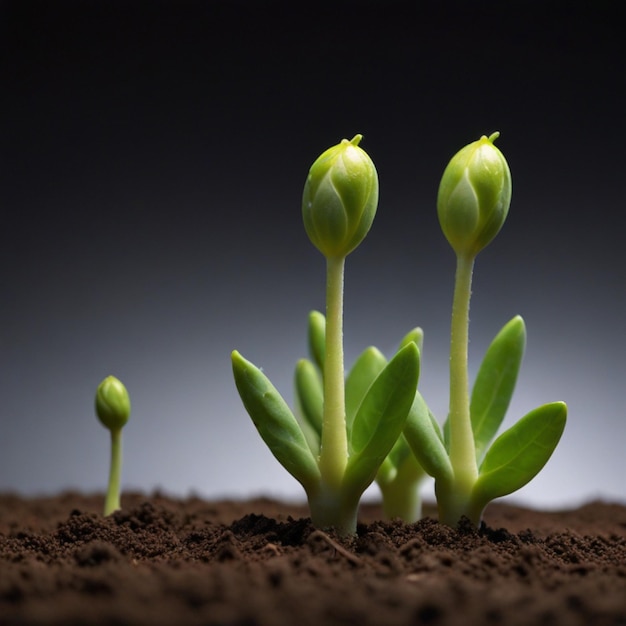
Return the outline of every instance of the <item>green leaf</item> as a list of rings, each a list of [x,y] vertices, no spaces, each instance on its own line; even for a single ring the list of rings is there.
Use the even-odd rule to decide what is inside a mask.
[[[516,383],[524,352],[526,340],[525,326],[521,316],[516,316],[501,329],[488,348],[477,375],[473,388],[470,406],[470,413],[476,449],[477,462],[480,464],[487,448],[495,436],[506,414]]]
[[[567,408],[564,402],[556,402],[541,406],[530,412],[497,438],[487,452],[479,471],[479,476],[475,486],[473,498],[486,503],[496,498],[507,495],[521,488],[536,476],[550,458],[560,439],[566,424]]]
[[[319,455],[323,417],[323,383],[320,372],[314,363],[307,359],[300,359],[296,365],[295,372],[295,398],[297,407],[302,418],[301,423],[302,429],[312,451],[315,456]]]
[[[349,372],[346,378],[345,391],[345,399],[346,421],[348,432],[350,432],[355,416],[362,401],[371,385],[386,365],[387,361],[383,354],[375,347],[369,347],[359,355]]]
[[[364,490],[374,479],[380,466],[393,447],[402,431],[415,396],[419,374],[419,352],[416,345],[411,342],[397,353],[381,372],[369,388],[360,406],[354,419],[349,445],[352,452],[346,469],[345,480],[352,490]]]
[[[325,317],[321,312],[315,311],[310,311],[308,319],[308,342],[309,354],[321,372],[324,372],[325,354],[325,339],[326,321]]]
[[[257,367],[240,355],[237,351],[233,351],[232,356],[233,372],[237,388],[244,405],[259,433],[275,457],[288,472],[301,483],[307,492],[311,489],[316,489],[320,479],[320,473],[316,462],[298,422],[282,397],[269,380]]]
[[[295,378],[295,400],[298,411],[296,416],[299,420],[303,432],[314,456],[318,457],[322,433],[322,422],[324,410],[324,392],[321,374],[313,362],[306,359],[300,359],[296,365]]]
[[[400,349],[406,346],[410,342],[415,342],[420,352],[422,352],[424,335],[423,331],[420,327],[416,327],[407,333],[403,338],[400,343],[399,347]]]
[[[408,444],[419,463],[428,474],[437,480],[450,481],[453,476],[453,469],[444,443],[444,439],[438,424],[420,393],[416,392],[414,401],[405,424],[404,435]]]

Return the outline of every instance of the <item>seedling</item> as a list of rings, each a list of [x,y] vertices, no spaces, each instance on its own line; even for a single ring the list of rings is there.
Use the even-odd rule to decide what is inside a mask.
[[[323,314],[313,310],[309,315],[308,334],[309,358],[298,361],[295,373],[296,416],[299,420],[304,433],[313,449],[319,448],[323,415],[323,384],[325,333],[326,320]],[[389,518],[399,518],[406,522],[413,522],[421,517],[420,484],[426,476],[402,433],[377,472],[375,480],[380,488],[384,513]],[[345,394],[347,430],[351,429],[358,409],[368,389],[387,364],[387,358],[373,345],[361,353],[346,376]],[[400,344],[400,349],[414,341],[421,353],[423,334],[421,328],[416,328],[405,336]]]
[[[503,433],[490,445],[506,413],[516,382],[525,347],[526,335],[524,321],[518,315],[502,328],[489,347],[479,369],[470,398],[468,376],[469,307],[473,269],[476,255],[493,240],[506,219],[511,199],[511,175],[505,158],[493,143],[500,133],[494,133],[488,138],[484,136],[460,150],[446,167],[440,184],[437,203],[440,225],[457,258],[450,341],[450,390],[449,415],[442,432],[418,391],[404,434],[421,465],[434,478],[440,521],[454,527],[464,515],[478,526],[485,506],[493,499],[512,493],[527,484],[544,466],[557,446],[565,426],[567,409],[563,402],[554,402],[536,408]]]
[[[307,496],[313,524],[320,528],[333,527],[342,535],[355,534],[359,501],[364,491],[374,480],[381,465],[392,449],[401,433],[415,396],[419,371],[419,352],[415,342],[408,342],[382,369],[364,395],[350,422],[347,418],[343,341],[343,301],[345,259],[364,239],[372,224],[378,204],[378,176],[372,160],[359,146],[362,136],[357,134],[351,141],[345,140],[324,152],[311,166],[303,191],[302,212],[305,229],[311,241],[326,259],[326,313],[323,337],[319,334],[315,347],[323,367],[321,425],[316,429],[305,431],[279,393],[260,369],[233,350],[232,363],[236,385],[243,402],[259,433],[277,459],[302,485]]]
[[[121,381],[112,376],[108,376],[98,386],[95,399],[95,408],[96,414],[102,424],[111,432],[111,449],[110,468],[108,486],[104,508],[104,515],[106,516],[121,508],[120,503],[120,489],[122,458],[122,440],[121,433],[123,427],[129,419],[131,408],[129,394]]]

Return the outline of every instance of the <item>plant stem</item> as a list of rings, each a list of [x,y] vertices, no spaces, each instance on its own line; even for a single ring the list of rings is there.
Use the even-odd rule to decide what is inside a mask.
[[[355,535],[357,530],[357,520],[360,494],[351,493],[341,490],[323,488],[313,495],[308,494],[308,500],[312,523],[318,529],[328,529],[332,528],[341,536]]]
[[[121,476],[122,454],[122,449],[121,428],[116,429],[111,429],[111,451],[109,479],[107,493],[105,501],[104,514],[106,516],[121,508],[120,503],[120,488]]]
[[[420,484],[426,475],[413,456],[402,463],[393,479],[378,484],[383,496],[382,501],[383,510],[388,519],[398,518],[407,523],[411,523],[420,519],[422,514],[422,502],[420,492]]]
[[[324,405],[319,466],[323,483],[332,490],[339,490],[344,474],[348,456],[345,409],[345,391],[343,341],[343,294],[345,257],[327,257],[327,264],[325,360],[324,365]]]
[[[457,261],[451,327],[450,360],[450,458],[454,473],[455,491],[463,497],[470,494],[478,475],[474,438],[471,424],[468,375],[469,308],[470,302],[472,276],[475,256],[465,256],[458,254]]]

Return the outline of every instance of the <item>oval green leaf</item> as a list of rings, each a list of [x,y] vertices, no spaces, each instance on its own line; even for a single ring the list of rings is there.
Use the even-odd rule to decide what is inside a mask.
[[[416,394],[404,428],[404,436],[418,462],[428,474],[437,480],[450,481],[453,475],[453,471],[440,428],[419,391]]]
[[[244,405],[260,435],[275,457],[288,472],[301,483],[307,492],[316,489],[320,479],[320,473],[315,459],[308,445],[301,428],[292,412],[280,394],[261,370],[241,356],[236,350],[232,352],[232,365],[236,386]]]
[[[567,414],[567,405],[562,402],[554,402],[534,409],[496,439],[485,455],[474,490],[473,498],[485,503],[516,491],[533,479],[546,464],[559,442],[565,426]]]
[[[420,327],[416,327],[407,333],[402,339],[399,345],[399,349],[405,347],[408,343],[413,342],[416,344],[421,355],[423,345],[423,341],[424,335],[423,331]]]
[[[394,445],[402,431],[415,396],[419,373],[419,352],[416,345],[411,342],[393,357],[371,385],[360,405],[354,420],[349,443],[352,452],[346,468],[345,481],[351,491],[364,490],[373,481],[380,466]]]
[[[308,342],[309,354],[321,372],[324,370],[325,356],[325,340],[326,320],[324,315],[318,311],[310,311],[308,318]]]
[[[346,422],[348,432],[350,432],[355,416],[362,401],[371,385],[386,365],[387,361],[383,354],[375,347],[369,347],[361,353],[354,363],[346,378],[345,391],[345,400]]]
[[[495,436],[506,414],[516,383],[524,352],[526,340],[525,324],[520,316],[516,316],[501,329],[490,345],[480,366],[472,391],[470,406],[471,423],[475,442],[477,461],[479,465],[489,445]]]
[[[295,399],[298,412],[297,418],[301,416],[301,426],[310,448],[316,457],[319,453],[323,416],[323,382],[319,370],[313,362],[307,359],[300,359],[296,365],[294,378],[295,386]]]

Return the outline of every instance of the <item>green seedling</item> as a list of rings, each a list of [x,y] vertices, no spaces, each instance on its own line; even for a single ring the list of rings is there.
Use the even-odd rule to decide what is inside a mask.
[[[312,449],[319,449],[323,418],[323,385],[325,333],[326,320],[323,314],[313,310],[309,315],[308,334],[309,358],[298,361],[295,372],[295,392],[297,411],[296,415]],[[426,475],[404,438],[402,433],[377,471],[375,480],[380,488],[384,513],[389,518],[399,518],[406,522],[413,522],[421,517],[420,485]],[[388,363],[385,357],[376,347],[369,347],[360,354],[346,376],[345,395],[346,427],[350,433],[359,407],[369,388]],[[420,328],[416,328],[405,336],[400,344],[400,350],[413,341],[421,352],[424,334]]]
[[[445,170],[440,184],[437,203],[439,221],[444,234],[456,254],[457,261],[451,325],[449,415],[442,432],[419,392],[403,433],[421,465],[434,479],[440,521],[455,526],[464,515],[479,526],[485,506],[493,499],[510,494],[527,484],[544,466],[557,446],[565,426],[567,409],[563,402],[555,402],[535,408],[492,442],[505,416],[516,382],[525,347],[526,333],[522,318],[517,316],[502,328],[487,350],[476,377],[470,399],[468,377],[469,310],[472,276],[476,255],[491,242],[501,228],[507,216],[511,197],[511,175],[505,158],[493,144],[499,132],[467,145],[453,157]]]
[[[95,398],[95,408],[96,414],[101,423],[111,432],[111,449],[110,468],[108,485],[104,508],[104,515],[106,516],[121,508],[120,503],[120,489],[122,458],[122,439],[121,435],[122,429],[129,419],[131,408],[129,394],[121,381],[112,376],[108,376],[98,386]]]
[[[355,534],[359,501],[364,491],[374,480],[381,465],[394,446],[402,431],[415,396],[419,371],[419,352],[415,342],[409,342],[382,369],[364,395],[349,424],[347,420],[343,341],[343,304],[345,259],[363,240],[371,227],[378,205],[378,176],[372,160],[359,146],[360,134],[325,151],[311,166],[303,191],[302,214],[305,229],[311,241],[326,259],[326,311],[324,336],[315,347],[323,362],[323,378],[317,401],[321,403],[321,422],[317,431],[303,428],[279,393],[260,369],[233,350],[232,361],[235,382],[244,405],[261,436],[276,458],[302,485],[307,496],[313,524],[320,528],[334,527],[341,535]]]

